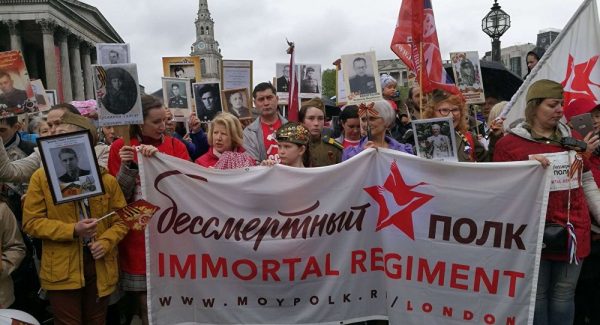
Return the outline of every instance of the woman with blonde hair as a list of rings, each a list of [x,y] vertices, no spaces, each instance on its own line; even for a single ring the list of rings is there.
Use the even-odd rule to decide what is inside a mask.
[[[195,162],[201,166],[209,168],[214,167],[225,152],[232,152],[241,154],[245,152],[243,145],[243,129],[240,121],[232,113],[222,112],[215,116],[209,126],[208,135],[209,150],[203,155],[198,158]],[[252,158],[245,154],[241,157],[247,160]]]
[[[486,150],[480,142],[469,132],[467,108],[466,104],[462,96],[450,94],[444,91],[435,90],[432,94],[427,106],[426,106],[423,114],[425,118],[432,118],[451,117],[456,135],[457,147],[457,155],[460,162],[490,161],[492,149],[497,141],[502,135],[502,131],[503,121],[497,119],[489,126],[492,130],[489,147],[490,151]]]

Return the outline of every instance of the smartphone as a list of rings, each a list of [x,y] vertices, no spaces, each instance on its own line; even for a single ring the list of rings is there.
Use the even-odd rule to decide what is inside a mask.
[[[570,122],[573,129],[577,131],[580,135],[584,137],[588,135],[589,133],[594,131],[592,118],[591,113],[585,113],[583,114],[577,115],[572,117]]]
[[[370,124],[368,124],[367,127],[367,140],[369,141],[373,141],[373,137],[372,136]]]

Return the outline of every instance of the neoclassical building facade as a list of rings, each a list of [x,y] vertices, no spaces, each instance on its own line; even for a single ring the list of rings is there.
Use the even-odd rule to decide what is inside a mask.
[[[56,89],[60,103],[94,98],[91,71],[91,65],[96,63],[95,44],[100,43],[123,43],[124,41],[99,11],[94,7],[76,0],[1,0],[0,5],[0,51],[18,50],[22,52],[31,79],[41,79],[47,89]]]

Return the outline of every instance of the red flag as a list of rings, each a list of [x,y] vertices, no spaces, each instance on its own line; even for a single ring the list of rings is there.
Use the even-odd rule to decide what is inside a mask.
[[[290,54],[290,62],[289,67],[290,83],[288,91],[288,112],[287,117],[289,121],[298,121],[298,112],[299,108],[298,97],[298,84],[297,71],[295,63],[295,47],[293,42],[288,42],[288,46],[287,53]]]
[[[142,199],[140,199],[122,208],[115,211],[114,213],[118,215],[127,225],[130,229],[137,230],[144,230],[150,219],[159,208],[159,207],[152,204]]]
[[[430,0],[403,0],[400,10],[397,23],[391,45],[392,51],[402,60],[409,70],[413,71],[419,80],[422,72],[422,77],[421,86],[425,94],[436,89],[441,89],[451,93],[458,94],[460,93],[452,80],[443,67],[432,6]],[[423,61],[426,68],[422,69],[423,65]]]

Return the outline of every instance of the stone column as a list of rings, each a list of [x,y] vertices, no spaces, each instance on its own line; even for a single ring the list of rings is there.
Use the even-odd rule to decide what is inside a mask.
[[[20,29],[18,28],[19,22],[18,20],[10,20],[6,21],[7,26],[8,24],[9,32],[10,36],[11,50],[15,50],[23,52],[22,42]]]
[[[74,100],[80,101],[85,99],[81,61],[80,49],[80,45],[81,39],[77,37],[71,37],[69,44],[69,54],[71,66],[71,74],[73,87],[73,94]]]
[[[66,30],[61,30],[57,35],[59,47],[60,47],[61,69],[64,102],[71,102],[73,99],[71,78],[71,74],[69,58],[68,33]]]
[[[93,91],[93,85],[91,65],[91,58],[90,49],[92,45],[88,43],[82,43],[81,51],[82,63],[83,75],[84,85],[85,99],[91,99],[95,98]]]
[[[40,19],[36,21],[41,27],[43,39],[44,57],[46,84],[47,89],[53,89],[58,90],[58,84],[56,72],[57,71],[56,62],[54,39],[54,31],[56,27],[55,21],[51,19]]]

